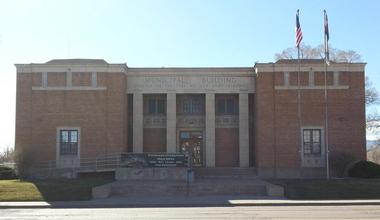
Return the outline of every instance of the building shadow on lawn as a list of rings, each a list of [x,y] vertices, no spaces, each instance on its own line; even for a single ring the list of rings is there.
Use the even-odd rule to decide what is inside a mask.
[[[113,181],[113,176],[109,175],[99,176],[88,175],[84,175],[76,179],[45,179],[41,180],[37,179],[27,180],[35,185],[41,194],[44,201],[48,202],[57,201],[75,201],[92,200],[92,189],[93,187],[109,183]]]

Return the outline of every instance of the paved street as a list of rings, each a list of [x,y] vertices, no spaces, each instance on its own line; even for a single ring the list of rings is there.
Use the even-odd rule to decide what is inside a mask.
[[[80,220],[93,219],[105,220],[122,219],[214,219],[281,219],[373,219],[380,219],[380,206],[264,206],[260,207],[254,206],[241,206],[239,207],[211,207],[177,208],[102,208],[90,209],[86,208],[78,209],[52,209],[48,208],[38,209],[0,209],[0,220],[7,219],[56,219],[76,219]]]

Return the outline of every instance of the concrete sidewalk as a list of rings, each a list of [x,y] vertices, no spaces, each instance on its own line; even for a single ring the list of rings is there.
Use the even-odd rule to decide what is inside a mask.
[[[105,199],[100,199],[85,201],[71,201],[49,202],[0,202],[0,209],[29,208],[110,208],[133,207],[205,207],[228,206],[325,206],[362,205],[380,205],[380,200],[290,200],[282,198],[246,196],[202,196],[184,197],[180,196],[160,197],[151,197],[147,196],[141,197],[133,196],[135,197],[113,197]]]

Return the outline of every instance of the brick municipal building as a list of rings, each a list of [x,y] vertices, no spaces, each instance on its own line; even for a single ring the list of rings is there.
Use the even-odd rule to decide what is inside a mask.
[[[325,68],[323,60],[301,60],[299,84],[297,60],[280,60],[274,63],[257,63],[252,67],[204,68],[135,68],[122,64],[112,64],[100,59],[55,59],[45,63],[17,64],[16,137],[16,150],[26,153],[34,163],[49,161],[57,168],[79,168],[89,158],[122,153],[174,153],[187,152],[191,154],[191,163],[194,168],[232,168],[236,170],[250,168],[255,169],[260,177],[322,177],[326,175],[326,134],[330,153],[348,153],[361,160],[366,159],[365,136],[365,116],[364,63],[331,63],[327,68],[327,126],[326,130]]]

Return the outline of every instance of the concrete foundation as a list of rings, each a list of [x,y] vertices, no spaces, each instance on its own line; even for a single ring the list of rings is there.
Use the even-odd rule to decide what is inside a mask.
[[[168,180],[185,181],[190,180],[188,181],[193,181],[194,177],[194,173],[187,168],[181,167],[172,167],[168,168],[117,168],[115,174],[115,179],[118,180]]]

